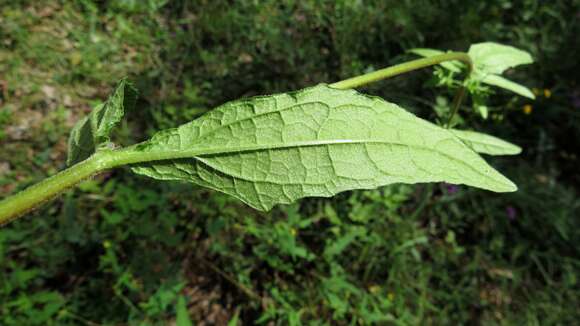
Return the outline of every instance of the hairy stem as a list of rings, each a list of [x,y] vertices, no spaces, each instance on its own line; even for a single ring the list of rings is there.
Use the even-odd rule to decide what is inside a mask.
[[[340,89],[345,89],[354,88],[365,85],[402,74],[435,65],[443,62],[456,60],[465,63],[468,69],[466,77],[467,79],[473,70],[473,64],[471,59],[468,54],[461,52],[451,52],[443,54],[415,60],[386,68],[369,73],[344,80],[331,84],[328,86]],[[451,112],[445,127],[448,129],[453,118],[457,113],[463,99],[465,92],[465,87],[461,86],[457,91],[454,99]]]
[[[0,202],[0,226],[5,224],[35,209],[72,187],[84,180],[104,170],[108,167],[106,162],[108,157],[105,153],[96,153],[88,159],[58,173]]]
[[[343,80],[329,85],[331,87],[341,89],[355,88],[385,79],[416,70],[442,63],[448,61],[461,61],[467,65],[469,75],[473,69],[473,64],[471,59],[468,54],[461,52],[450,52],[443,54],[434,56],[415,60],[397,65],[378,70],[373,72]]]

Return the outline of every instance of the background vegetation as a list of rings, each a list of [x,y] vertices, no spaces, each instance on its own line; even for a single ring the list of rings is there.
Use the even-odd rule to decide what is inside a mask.
[[[490,116],[483,120],[467,101],[462,111],[463,127],[489,132],[523,146],[521,156],[489,159],[521,188],[517,193],[499,194],[442,184],[413,186],[397,185],[371,191],[348,192],[331,199],[308,199],[261,214],[227,196],[187,184],[159,182],[118,170],[91,180],[34,214],[0,229],[0,325],[159,325],[174,322],[179,325],[244,324],[457,324],[572,325],[580,319],[580,215],[578,150],[580,135],[579,0],[400,1],[287,1],[47,0],[0,0],[0,196],[4,197],[64,168],[67,134],[74,123],[105,97],[118,79],[128,75],[141,92],[138,106],[117,136],[125,144],[143,140],[157,130],[179,125],[226,101],[245,96],[297,89],[321,82],[331,82],[413,58],[406,50],[417,47],[464,50],[472,43],[494,40],[530,51],[537,62],[509,76],[535,90],[536,102],[499,91],[487,100]],[[363,90],[399,103],[422,117],[434,119],[452,93],[436,84],[429,69],[374,85]]]

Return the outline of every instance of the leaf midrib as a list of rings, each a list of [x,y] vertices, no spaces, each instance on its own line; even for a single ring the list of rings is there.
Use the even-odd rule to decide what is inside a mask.
[[[284,149],[305,147],[337,145],[360,144],[379,144],[400,146],[435,152],[468,168],[477,174],[496,183],[505,184],[505,183],[479,171],[463,160],[452,156],[442,151],[425,146],[409,144],[398,142],[368,139],[368,140],[336,139],[333,140],[299,141],[286,143],[233,147],[202,148],[187,150],[159,151],[143,151],[133,150],[126,153],[129,158],[129,162],[122,162],[125,164],[131,164],[149,162],[192,158],[213,155],[237,153],[258,151]],[[123,151],[117,152],[122,153]]]

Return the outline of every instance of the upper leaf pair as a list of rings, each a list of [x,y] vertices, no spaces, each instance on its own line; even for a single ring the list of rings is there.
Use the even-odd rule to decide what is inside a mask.
[[[530,54],[526,52],[513,47],[491,42],[485,42],[472,45],[469,49],[468,54],[472,60],[474,65],[474,70],[471,75],[470,79],[486,84],[506,89],[522,96],[534,99],[535,97],[532,91],[524,86],[507,79],[501,76],[507,69],[521,65],[534,63]],[[429,57],[445,53],[439,50],[419,48],[410,50],[410,52],[421,56]],[[461,63],[457,62],[445,62],[440,65],[453,72],[459,72],[461,69]]]

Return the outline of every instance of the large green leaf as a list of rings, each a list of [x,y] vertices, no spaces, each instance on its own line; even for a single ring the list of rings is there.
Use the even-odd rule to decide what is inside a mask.
[[[133,171],[156,179],[188,181],[233,195],[256,209],[267,210],[277,203],[289,203],[306,196],[331,196],[339,192],[354,189],[368,189],[399,182],[408,183],[444,181],[457,184],[465,184],[498,192],[516,191],[516,186],[487,164],[484,160],[449,131],[419,118],[398,107],[379,98],[364,95],[352,90],[337,90],[322,84],[296,92],[238,100],[225,104],[192,122],[157,134],[150,140],[131,149],[158,161],[134,164]]]
[[[471,131],[451,129],[450,131],[458,137],[462,141],[472,148],[476,152],[491,155],[516,155],[521,153],[521,148],[518,146],[496,137],[487,134]]]
[[[109,97],[106,102],[95,107],[90,114],[77,122],[69,137],[67,163],[69,166],[87,158],[95,152],[99,147],[104,146],[110,141],[109,136],[112,130],[121,120],[124,114],[125,110],[129,110],[134,106],[137,93],[135,89],[126,79],[122,79]]]

